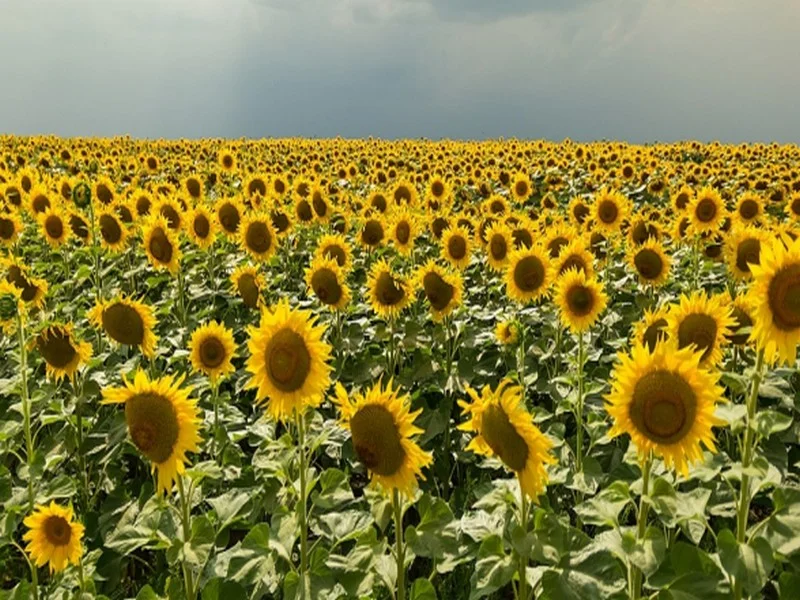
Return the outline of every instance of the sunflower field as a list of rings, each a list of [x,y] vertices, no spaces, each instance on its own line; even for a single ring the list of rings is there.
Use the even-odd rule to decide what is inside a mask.
[[[164,141],[1,137],[0,147],[0,600],[57,599],[218,600],[273,599],[657,599],[796,598],[800,587],[800,388],[796,352],[800,336],[800,150],[797,146],[682,143],[654,145],[530,141],[236,140]]]

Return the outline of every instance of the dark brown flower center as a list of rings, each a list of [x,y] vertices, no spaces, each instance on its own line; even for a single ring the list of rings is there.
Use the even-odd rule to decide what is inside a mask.
[[[73,360],[77,353],[68,334],[59,328],[50,328],[43,331],[37,336],[36,341],[37,348],[46,361],[51,367],[58,368],[62,368],[68,365]]]
[[[567,305],[571,314],[580,317],[588,315],[594,307],[595,300],[594,295],[591,289],[582,285],[575,285],[567,291],[566,298]]]
[[[760,264],[760,257],[761,245],[760,240],[753,238],[748,238],[739,243],[736,250],[736,265],[739,270],[743,272],[750,273],[750,264]]]
[[[713,199],[709,198],[703,198],[698,203],[695,209],[695,215],[698,220],[704,223],[711,222],[715,217],[717,213],[717,206]]]
[[[178,439],[180,428],[175,408],[169,399],[157,393],[146,392],[130,397],[125,404],[125,417],[132,440],[138,449],[152,462],[158,464],[165,462],[172,454],[173,449]]]
[[[283,392],[288,393],[295,392],[302,388],[311,371],[311,357],[303,337],[291,329],[283,328],[274,334],[267,344],[265,355],[268,376],[272,384]]]
[[[382,242],[384,235],[384,230],[382,224],[376,219],[371,219],[366,222],[362,231],[362,241],[369,246],[376,246]]]
[[[697,402],[695,394],[691,387],[679,374],[664,370],[656,370],[645,375],[635,384],[629,415],[639,432],[652,441],[661,444],[672,444],[684,438],[694,423],[697,409]]]
[[[466,255],[467,247],[466,240],[461,235],[457,234],[448,239],[448,252],[451,257],[456,260],[462,260]]]
[[[254,276],[249,273],[244,273],[237,281],[237,289],[245,304],[250,308],[257,308],[259,297],[259,290]]]
[[[747,220],[751,220],[756,217],[759,213],[759,206],[757,202],[751,199],[747,199],[740,204],[739,210],[741,217]]]
[[[58,547],[67,546],[71,540],[72,534],[72,529],[69,522],[63,516],[51,515],[45,521],[43,527],[44,533],[47,540],[51,545]]]
[[[99,218],[100,232],[105,242],[109,244],[115,244],[120,241],[122,234],[122,229],[118,221],[112,215],[104,214]]]
[[[429,271],[423,277],[423,287],[427,298],[433,308],[438,311],[446,309],[455,295],[455,288],[437,273],[433,271]]]
[[[612,200],[602,200],[598,207],[598,218],[604,223],[609,225],[613,224],[617,221],[619,214],[619,209],[616,203]]]
[[[233,203],[225,202],[220,208],[218,212],[219,221],[224,230],[229,233],[234,233],[238,231],[241,218],[238,208]]]
[[[252,251],[258,254],[263,254],[269,251],[272,245],[272,236],[266,223],[259,221],[254,221],[248,225],[245,235],[246,246]]]
[[[355,452],[363,464],[372,472],[381,476],[391,476],[397,473],[404,463],[406,455],[401,442],[399,431],[393,416],[385,407],[375,404],[368,404],[360,408],[350,419],[350,428]]]
[[[158,227],[153,232],[149,244],[149,248],[151,255],[155,258],[157,262],[167,266],[171,262],[173,254],[173,247],[171,242],[162,228]]]
[[[753,324],[752,318],[743,310],[739,307],[734,305],[732,315],[735,322],[733,329],[733,333],[728,335],[727,337],[731,343],[738,345],[743,345],[748,342],[750,335],[749,328],[751,328]]]
[[[311,287],[322,303],[329,305],[336,305],[341,299],[343,291],[336,275],[331,269],[323,267],[314,271],[311,280]]]
[[[656,320],[647,327],[643,335],[643,340],[650,352],[654,351],[656,346],[659,341],[666,339],[667,335],[666,331],[667,321],[663,318],[661,318]]]
[[[210,223],[207,217],[203,214],[199,214],[194,217],[193,223],[193,229],[196,236],[201,239],[204,239],[208,237],[210,233]]]
[[[643,279],[650,280],[656,280],[662,275],[664,267],[664,263],[658,252],[648,248],[638,250],[634,257],[634,264],[639,274]]]
[[[537,290],[543,285],[545,277],[545,267],[540,259],[535,256],[527,256],[520,259],[514,267],[513,278],[517,287],[524,292],[532,292]]]
[[[716,343],[717,327],[716,321],[712,316],[702,313],[694,313],[686,316],[679,325],[678,332],[678,344],[680,349],[694,344],[697,351],[702,351],[701,361],[705,361],[712,351]]]
[[[61,218],[56,215],[50,215],[46,218],[44,226],[49,237],[56,240],[61,238],[64,232],[64,224]]]
[[[103,310],[102,319],[103,328],[112,339],[116,342],[132,346],[142,344],[144,339],[145,329],[145,325],[141,316],[135,308],[122,303],[115,303]]]
[[[496,404],[490,404],[483,413],[480,432],[482,436],[497,457],[510,469],[518,472],[524,470],[529,454],[528,446],[524,438],[519,434],[502,407]]]
[[[395,231],[395,236],[398,242],[404,245],[408,243],[410,238],[411,229],[409,223],[406,221],[402,221],[396,224]]]
[[[783,331],[792,331],[800,327],[800,264],[792,264],[784,267],[774,274],[770,283],[768,291],[768,301],[774,325]]]
[[[199,353],[203,366],[209,369],[213,369],[221,365],[226,360],[226,353],[225,346],[219,338],[215,337],[208,337],[201,342]]]
[[[388,272],[382,272],[378,277],[376,281],[376,294],[379,304],[386,306],[393,306],[400,303],[404,299],[405,295],[404,289],[396,284],[394,277]]]

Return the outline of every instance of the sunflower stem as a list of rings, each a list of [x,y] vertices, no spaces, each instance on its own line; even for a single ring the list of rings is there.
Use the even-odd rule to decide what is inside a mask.
[[[94,280],[96,291],[96,298],[98,301],[102,299],[102,287],[101,264],[101,258],[98,249],[96,226],[93,202],[90,197],[88,205],[90,215],[92,242],[92,254],[94,265]]]
[[[304,416],[300,411],[296,411],[295,415],[298,432],[298,444],[300,479],[299,519],[300,531],[300,580],[301,600],[304,600],[310,597],[310,588],[308,574],[308,551],[306,489],[307,484],[306,477],[307,477]]]
[[[405,564],[404,547],[402,523],[402,507],[398,489],[394,487],[392,499],[394,512],[395,537],[396,549],[397,577],[397,600],[405,600],[406,596],[405,575]]]
[[[577,428],[576,457],[575,455],[577,472],[582,472],[583,464],[583,446],[584,428],[583,423],[584,401],[584,375],[583,371],[584,359],[584,339],[583,332],[578,332],[578,339],[577,382],[578,386],[577,395],[576,422]]]
[[[637,544],[641,542],[644,538],[646,531],[649,508],[648,489],[652,463],[652,454],[648,452],[642,464],[642,489],[637,516]],[[628,568],[629,572],[629,595],[632,600],[637,600],[641,597],[642,575],[642,571],[629,562]]]
[[[12,539],[10,543],[20,551],[29,567],[31,573],[31,577],[33,592],[33,600],[38,600],[38,570],[34,561],[32,561],[24,549]]]
[[[527,600],[529,596],[527,578],[526,574],[528,563],[528,555],[519,554],[519,563],[518,567],[519,583],[519,588],[518,595],[521,600]],[[529,505],[527,496],[520,486],[520,524],[523,530],[524,535],[527,536],[528,530],[528,513]]]
[[[83,478],[83,487],[81,494],[84,510],[88,510],[89,498],[89,489],[88,476],[83,451],[83,422],[82,418],[83,406],[84,379],[80,377],[80,386],[75,386],[75,378],[72,382],[74,390],[76,394],[76,405],[75,409],[77,433],[77,446],[76,450],[78,459],[78,466]]]
[[[189,544],[191,540],[191,522],[189,501],[185,489],[183,481],[183,476],[179,475],[177,479],[182,512],[182,520],[184,543]],[[188,561],[184,558],[182,566],[187,600],[194,600],[196,592],[194,588],[193,576]]]
[[[27,359],[26,336],[22,315],[18,312],[16,319],[19,347],[20,358],[21,394],[24,424],[24,431],[26,447],[26,454],[28,470],[28,492],[29,508],[32,513],[35,506],[35,499],[33,485],[33,465],[34,451],[32,434],[31,415],[32,410],[28,392],[27,371]]]
[[[179,318],[181,326],[184,327],[186,326],[186,308],[185,301],[184,278],[182,269],[179,268],[178,274],[179,312]]]
[[[523,406],[525,404],[527,395],[525,372],[526,348],[526,344],[525,329],[522,325],[522,314],[518,315],[519,329],[519,345],[517,354],[517,367],[519,382],[522,393]]]
[[[79,588],[82,595],[85,591],[85,577],[83,557],[83,552],[82,548],[79,557],[78,571],[79,579]]]
[[[217,455],[216,440],[219,429],[219,409],[218,388],[218,384],[216,380],[211,381],[212,402],[214,413],[214,425],[213,434],[211,440],[211,453],[212,457],[216,458],[217,461],[221,466],[222,460],[221,452],[222,448],[221,446],[219,456]]]
[[[740,494],[737,512],[737,523],[736,536],[739,543],[745,542],[750,502],[750,478],[748,471],[752,461],[755,448],[754,427],[754,422],[758,398],[758,392],[763,375],[764,359],[764,349],[759,349],[750,392],[746,400],[747,416],[743,447],[742,464],[742,474]],[[734,596],[737,600],[742,598],[742,578],[736,578],[734,585]]]

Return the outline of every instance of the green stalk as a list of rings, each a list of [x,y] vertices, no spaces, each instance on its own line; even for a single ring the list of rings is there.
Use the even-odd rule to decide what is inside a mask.
[[[577,374],[578,392],[576,416],[577,428],[576,457],[576,462],[577,472],[581,472],[583,464],[583,448],[584,426],[583,420],[584,404],[584,375],[583,371],[584,357],[584,339],[583,332],[579,332],[578,337],[579,347],[577,367]]]
[[[751,498],[750,491],[750,477],[747,471],[752,462],[755,448],[754,423],[758,398],[758,392],[763,375],[764,359],[764,350],[760,349],[758,354],[750,392],[746,402],[747,413],[742,460],[742,476],[740,494],[737,510],[737,523],[736,536],[739,543],[745,542],[748,517]],[[734,596],[737,600],[742,598],[742,582],[740,578],[735,581]]]
[[[81,492],[84,510],[88,509],[89,488],[88,475],[85,462],[85,457],[83,453],[83,422],[82,418],[83,404],[83,395],[84,385],[82,377],[79,387],[75,385],[75,378],[72,382],[74,390],[76,394],[76,406],[75,411],[77,423],[77,446],[78,466],[83,478],[83,489]]]
[[[520,600],[527,600],[529,595],[527,578],[526,573],[528,562],[528,557],[520,554],[518,567],[519,579],[519,590],[518,595]],[[525,492],[520,489],[521,496],[520,511],[520,523],[523,529],[524,534],[527,535],[528,527],[528,512],[529,504]]]
[[[406,596],[404,543],[403,539],[402,518],[402,508],[398,489],[394,487],[392,496],[394,517],[396,550],[395,551],[397,567],[397,600],[405,600]]]
[[[94,264],[94,268],[96,293],[96,298],[98,301],[102,299],[102,286],[101,263],[100,253],[98,251],[98,247],[96,227],[93,203],[90,197],[88,205],[90,215],[92,242],[92,255]]]
[[[191,539],[191,519],[190,514],[189,499],[186,494],[182,476],[177,477],[182,513],[182,520],[184,543],[190,543]],[[182,565],[182,569],[184,578],[185,590],[187,600],[195,600],[196,592],[194,588],[193,576],[185,557]]]
[[[307,507],[306,503],[307,483],[306,479],[307,475],[304,416],[299,411],[295,413],[298,432],[298,447],[300,467],[300,499],[299,503],[300,509],[299,513],[300,537],[300,578],[301,600],[310,599],[310,586],[308,570],[308,546]]]
[[[214,413],[214,427],[211,442],[211,455],[216,458],[220,465],[222,457],[216,455],[216,438],[218,434],[219,426],[219,410],[218,387],[218,383],[215,379],[211,381],[212,401]],[[220,452],[223,450],[220,447]]]
[[[643,484],[637,516],[637,542],[641,542],[644,538],[646,531],[649,508],[649,500],[646,499],[648,492],[650,475],[652,464],[652,454],[648,453],[642,465],[642,472]],[[641,598],[642,572],[636,567],[629,563],[629,594],[632,600],[638,600]]]

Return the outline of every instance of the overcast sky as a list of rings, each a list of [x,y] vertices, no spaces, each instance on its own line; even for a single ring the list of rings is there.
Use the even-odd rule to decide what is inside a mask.
[[[0,132],[21,134],[100,135],[129,134],[141,137],[198,137],[347,136],[484,138],[496,136],[587,140],[608,138],[644,141],[681,139],[800,142],[799,0],[24,0],[0,0]]]

